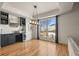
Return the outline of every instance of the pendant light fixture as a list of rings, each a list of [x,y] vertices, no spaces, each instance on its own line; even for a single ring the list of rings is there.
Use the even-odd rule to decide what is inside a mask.
[[[38,25],[38,15],[37,6],[36,5],[32,6],[34,7],[32,19],[30,20],[30,24],[34,25]],[[36,18],[35,16],[36,14]]]

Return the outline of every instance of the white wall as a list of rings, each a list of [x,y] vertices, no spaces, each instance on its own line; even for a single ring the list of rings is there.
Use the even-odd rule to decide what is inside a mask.
[[[26,20],[26,40],[31,40],[32,38],[32,34],[31,25],[29,24],[30,22],[30,18],[27,17]]]
[[[76,3],[78,4],[74,4],[76,5],[74,6],[72,11],[68,13],[61,15],[58,17],[58,21],[59,29],[58,27],[59,35],[59,42],[62,43],[67,43],[67,36],[71,36],[74,37],[78,44],[79,40],[79,3]]]
[[[2,7],[3,3],[4,2],[0,2],[0,9]]]

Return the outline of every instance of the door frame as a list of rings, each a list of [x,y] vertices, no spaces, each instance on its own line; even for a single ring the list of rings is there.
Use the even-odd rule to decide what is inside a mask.
[[[58,38],[58,16],[56,16],[56,35],[55,39],[56,41],[54,42],[59,43]]]

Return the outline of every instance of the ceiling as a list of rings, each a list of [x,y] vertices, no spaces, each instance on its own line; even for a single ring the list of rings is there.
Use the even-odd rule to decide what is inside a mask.
[[[52,10],[58,8],[58,3],[46,3],[48,2],[44,3],[46,2],[40,3],[28,2],[21,2],[17,3],[8,3],[9,5],[13,7],[21,10],[25,12],[30,14],[31,16],[32,14],[34,9],[33,6],[36,5],[37,5],[38,10],[39,14],[42,13],[44,13]]]
[[[1,8],[10,12],[17,13],[18,14],[22,14],[28,16],[32,16],[33,14],[33,10],[34,10],[33,6],[36,5],[37,5],[37,8],[39,15],[44,15],[45,14],[46,16],[46,13],[50,13],[54,14],[52,13],[57,10],[58,10],[57,14],[58,13],[65,10],[70,10],[71,9],[73,4],[71,3],[66,3],[52,2],[7,2],[3,3],[3,4]],[[50,15],[51,14],[49,14],[49,15]]]

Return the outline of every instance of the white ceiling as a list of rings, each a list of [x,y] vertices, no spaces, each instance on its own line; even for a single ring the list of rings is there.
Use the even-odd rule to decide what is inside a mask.
[[[41,2],[43,3],[37,2],[38,3],[34,2],[13,2],[15,3],[11,2],[11,3],[8,2],[7,4],[14,8],[16,8],[25,12],[26,13],[27,13],[31,15],[33,14],[34,7],[32,6],[37,5],[37,7],[39,14],[42,13],[44,13],[52,10],[58,8],[58,3],[56,2],[52,3],[54,2],[47,3],[49,2]]]
[[[71,7],[72,7],[72,4],[70,5],[70,3],[65,3],[65,4],[64,3],[63,4],[58,2],[6,2],[3,4],[2,8],[13,12],[12,12],[21,13],[21,14],[27,14],[28,16],[32,16],[34,8],[33,7],[34,5],[37,5],[38,12],[41,15],[41,14],[45,14],[45,13],[50,12],[50,13],[55,10],[54,10],[59,9],[59,10],[62,9],[63,10],[69,9],[70,10]],[[63,9],[62,7],[64,7]],[[64,6],[64,5],[66,5]],[[66,8],[65,7],[66,6]],[[70,6],[70,7],[69,6]],[[68,8],[69,7],[69,8]],[[61,12],[61,11],[60,12]]]

